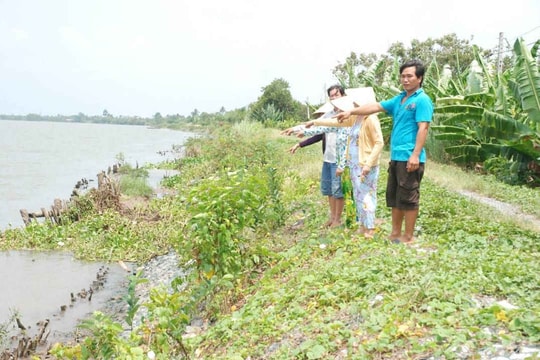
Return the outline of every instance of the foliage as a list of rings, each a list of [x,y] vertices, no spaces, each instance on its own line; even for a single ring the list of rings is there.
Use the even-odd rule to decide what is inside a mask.
[[[266,123],[273,124],[283,121],[283,112],[277,109],[273,103],[270,103],[263,108],[259,110],[252,110],[252,117],[256,120],[264,124]]]
[[[247,107],[226,111],[225,112],[223,106],[219,113],[214,113],[200,112],[196,109],[186,116],[178,114],[172,114],[162,115],[158,112],[153,117],[125,116],[120,115],[114,116],[105,109],[102,116],[92,116],[81,113],[74,115],[62,115],[50,116],[38,114],[15,115],[11,114],[0,114],[0,120],[48,121],[57,122],[91,123],[110,124],[130,125],[149,126],[159,128],[167,128],[192,131],[196,132],[201,130],[203,126],[220,122],[225,122],[232,123],[241,121],[245,119],[247,115]]]
[[[285,210],[280,200],[281,187],[282,180],[276,168],[268,165],[275,156],[258,137],[247,147],[258,146],[257,150],[251,149],[250,163],[231,163],[224,157],[219,158],[221,163],[229,163],[227,167],[221,171],[215,171],[213,175],[191,186],[186,201],[186,208],[190,218],[188,223],[190,242],[187,249],[192,254],[202,278],[209,280],[215,275],[221,277],[228,274],[236,275],[250,263],[257,263],[258,254],[253,252],[245,236],[247,230],[258,227],[271,229],[282,224]],[[245,156],[236,136],[230,139],[227,133],[224,137],[215,138],[213,143],[234,142],[236,147],[229,155],[238,161],[238,156]],[[224,149],[232,146],[224,144]],[[260,158],[260,163],[256,160]]]
[[[431,182],[428,170],[423,184],[417,243],[413,246],[397,246],[384,240],[390,229],[390,210],[382,206],[377,209],[377,217],[387,220],[377,229],[374,240],[359,238],[345,229],[326,230],[319,226],[325,222],[327,205],[319,191],[320,151],[318,147],[293,155],[284,155],[293,141],[259,124],[245,122],[213,130],[209,136],[190,140],[186,158],[179,163],[181,174],[169,182],[177,195],[150,202],[150,208],[164,219],[148,223],[126,219],[112,211],[82,219],[76,223],[58,227],[35,225],[20,231],[11,230],[2,234],[1,246],[58,249],[58,241],[64,241],[64,247],[87,259],[137,259],[141,262],[174,246],[186,262],[195,256],[216,269],[209,279],[208,267],[193,265],[192,274],[171,292],[154,288],[147,303],[130,302],[149,311],[137,323],[132,315],[132,329],[98,312],[84,324],[85,338],[79,346],[54,346],[50,353],[60,359],[103,358],[160,359],[183,358],[394,358],[456,358],[457,352],[472,358],[493,345],[516,346],[538,342],[540,264],[536,260],[540,238],[538,232],[519,229],[507,214],[501,215]],[[189,338],[183,336],[193,318],[203,315],[209,327]],[[526,189],[523,198],[538,198],[538,190]],[[510,187],[490,187],[501,197]],[[503,299],[518,308],[508,309],[499,304]],[[384,184],[387,174],[381,170],[380,183]],[[379,198],[384,195],[384,186],[379,186]],[[507,199],[520,197],[511,192]]]
[[[356,219],[356,204],[354,199],[354,195],[352,186],[352,182],[350,176],[350,170],[347,166],[341,176],[342,182],[342,189],[344,196],[344,208],[345,224],[347,228],[356,228],[357,224]]]
[[[146,305],[148,309],[148,316],[139,330],[143,337],[143,341],[146,346],[154,351],[156,358],[166,360],[180,355],[184,358],[189,358],[189,354],[183,342],[182,337],[188,324],[190,319],[189,314],[193,313],[194,300],[189,298],[189,294],[185,294],[180,291],[173,293],[169,293],[162,288],[151,289],[149,304]]]
[[[473,47],[468,40],[459,39],[455,33],[451,33],[435,39],[429,38],[424,41],[413,39],[410,46],[406,47],[402,42],[393,43],[385,54],[380,55],[376,54],[366,54],[362,53],[358,54],[352,52],[343,64],[338,65],[334,68],[333,73],[338,79],[349,79],[344,82],[350,84],[358,84],[355,80],[351,80],[351,76],[358,77],[362,85],[362,80],[370,76],[375,84],[385,84],[388,78],[388,70],[395,71],[395,64],[400,64],[409,59],[422,59],[426,64],[435,63],[441,66],[448,64],[450,69],[455,73],[464,73],[466,69],[473,59]],[[487,55],[491,55],[487,50],[481,50],[482,54]],[[507,59],[504,63],[508,63]]]
[[[500,178],[507,179],[512,183],[528,183],[532,185],[540,185],[540,134],[538,130],[540,122],[540,76],[537,65],[522,40],[518,39],[514,45],[516,57],[514,67],[503,74],[493,76],[487,64],[476,50],[477,61],[482,71],[482,81],[486,84],[482,92],[471,94],[458,94],[448,97],[437,99],[435,123],[435,139],[446,143],[445,150],[451,155],[453,160],[466,164],[482,163],[487,161],[487,169],[501,169]],[[508,164],[497,168],[492,166],[495,160],[491,158],[505,158]]]
[[[83,321],[80,328],[90,331],[91,335],[84,340],[81,345],[81,359],[85,360],[90,359],[109,359],[113,358],[132,359],[143,359],[143,350],[132,343],[127,342],[120,336],[123,330],[121,324],[113,322],[110,318],[100,312],[95,312],[92,318]]]
[[[536,130],[537,134],[540,133],[540,74],[538,66],[536,50],[540,45],[540,40],[537,41],[532,50],[528,49],[523,39],[518,39],[514,45],[514,51],[516,55],[515,65],[513,69],[513,75],[509,82],[510,87],[513,91],[516,98],[520,103],[522,109],[527,115],[529,119],[528,124],[531,128]]]
[[[268,85],[262,88],[262,95],[258,98],[256,102],[251,105],[250,110],[252,118],[263,123],[269,120],[272,121],[281,121],[285,119],[293,119],[298,122],[304,120],[306,112],[304,105],[293,99],[289,89],[289,83],[283,79],[276,79]]]
[[[242,231],[253,226],[262,221],[260,217],[264,202],[264,186],[258,174],[253,174],[246,171],[237,171],[212,178],[202,182],[193,188],[187,200],[187,207],[190,218],[188,224],[192,240],[187,250],[191,252],[197,263],[200,275],[204,278],[209,280],[215,275],[238,274],[243,267],[242,263],[249,258],[245,252],[245,242],[242,238]]]
[[[538,291],[528,292],[538,279],[530,265],[537,247],[538,234],[522,232],[511,225],[480,218],[481,207],[431,184],[428,179],[420,215],[422,231],[421,243],[412,247],[396,247],[383,241],[383,234],[376,233],[375,242],[358,239],[346,232],[326,233],[309,228],[303,229],[299,239],[282,256],[281,261],[268,271],[260,281],[246,292],[252,294],[242,307],[225,316],[194,344],[201,353],[217,358],[251,357],[256,358],[335,358],[341,353],[353,358],[398,358],[405,353],[410,357],[453,357],[454,349],[480,349],[500,341],[500,337],[535,341],[540,334],[533,324],[539,318],[526,309],[537,308]],[[507,299],[520,310],[508,310],[497,304],[496,299]]]
[[[130,327],[133,331],[133,323],[134,317],[140,307],[139,299],[136,294],[136,289],[137,285],[148,281],[145,279],[141,278],[142,273],[140,271],[135,274],[130,276],[128,285],[127,290],[127,294],[123,297],[128,306],[126,317],[126,322]]]
[[[373,87],[379,100],[394,96],[399,90],[399,65],[406,59],[420,57],[427,66],[423,86],[427,94],[431,96],[436,105],[433,125],[426,146],[427,151],[440,161],[453,161],[468,167],[474,167],[487,161],[489,172],[500,171],[496,176],[513,184],[526,184],[537,187],[540,183],[540,135],[538,121],[540,113],[540,77],[535,56],[539,41],[530,51],[520,38],[514,44],[514,58],[512,64],[507,60],[501,71],[497,72],[487,53],[476,46],[469,45],[467,41],[458,40],[453,33],[435,41],[431,39],[423,43],[416,40],[412,42],[411,49],[405,49],[402,44],[394,44],[387,56],[352,56],[346,60],[345,64],[336,68],[334,72],[342,84]],[[380,120],[385,140],[389,137],[391,130],[391,119],[383,115]],[[492,166],[495,162],[491,158],[507,159],[504,166]],[[449,56],[455,56],[456,61],[451,62]]]
[[[72,198],[71,204],[68,208],[62,215],[62,220],[64,223],[69,222],[74,222],[79,221],[84,218],[95,214],[96,210],[95,205],[90,196],[81,196]]]
[[[120,167],[120,172],[121,176],[119,180],[119,187],[122,194],[129,196],[139,196],[150,197],[153,193],[153,189],[148,185],[147,181],[149,173],[147,169],[141,168],[134,168],[127,164]]]

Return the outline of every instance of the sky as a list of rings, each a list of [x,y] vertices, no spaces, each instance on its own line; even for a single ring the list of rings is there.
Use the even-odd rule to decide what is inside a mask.
[[[280,78],[288,82],[292,96],[298,101],[319,104],[325,100],[325,88],[337,82],[331,71],[353,52],[385,54],[392,43],[401,42],[408,46],[413,38],[422,41],[454,33],[460,38],[487,49],[497,48],[500,32],[511,46],[518,37],[523,37],[528,44],[540,39],[540,0],[459,0],[371,1],[351,0],[331,1],[309,0],[175,0],[0,0],[0,114],[70,115],[74,114],[101,115],[105,109],[114,116],[133,116],[152,117],[155,113],[188,115],[195,110],[211,113],[243,107],[257,100],[265,86]]]

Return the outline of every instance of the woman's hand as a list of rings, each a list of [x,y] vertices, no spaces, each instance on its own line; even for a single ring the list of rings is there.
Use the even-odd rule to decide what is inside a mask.
[[[296,150],[300,148],[300,145],[297,143],[288,150],[291,154],[293,154],[297,151]]]
[[[340,123],[342,122],[351,116],[351,115],[350,111],[346,111],[338,113],[335,117]]]
[[[293,134],[295,131],[295,129],[291,127],[286,129],[281,132],[282,135],[288,135],[286,136]]]
[[[371,170],[371,167],[367,165],[364,165],[362,168],[362,176],[367,176]]]

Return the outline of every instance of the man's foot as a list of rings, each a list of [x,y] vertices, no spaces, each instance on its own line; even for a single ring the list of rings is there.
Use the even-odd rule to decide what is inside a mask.
[[[336,228],[341,226],[342,225],[341,222],[337,222],[336,221],[332,222],[329,226],[329,228]]]
[[[410,236],[404,236],[406,235],[399,237],[399,241],[402,243],[406,244],[410,244],[414,242],[414,237]]]
[[[409,245],[413,243],[414,242],[414,238],[405,236],[400,236],[402,237],[399,237],[391,239],[389,240],[394,244],[402,244]]]
[[[332,225],[333,221],[331,219],[329,220],[328,221],[324,223],[323,227],[330,227]]]
[[[387,239],[392,241],[396,239],[398,240],[400,239],[402,235],[401,234],[397,234],[391,233],[393,234],[388,235]]]

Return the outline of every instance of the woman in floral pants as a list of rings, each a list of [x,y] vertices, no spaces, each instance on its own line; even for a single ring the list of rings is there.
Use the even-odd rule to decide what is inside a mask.
[[[307,129],[314,125],[321,127],[349,127],[346,150],[342,160],[338,164],[338,171],[342,173],[345,167],[349,165],[356,207],[357,220],[359,226],[358,231],[368,238],[373,237],[375,226],[375,212],[377,204],[377,185],[379,173],[379,162],[384,142],[379,120],[376,115],[368,116],[351,116],[340,123],[334,118],[313,120],[305,123]],[[371,90],[367,92],[363,91],[363,96],[346,96],[332,101],[333,105],[342,110],[347,108],[370,100],[372,89],[364,88],[360,90]],[[348,95],[350,90],[346,90]]]

